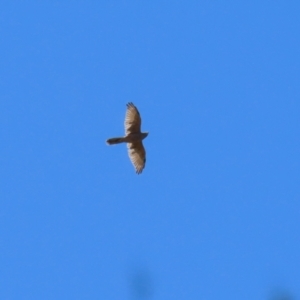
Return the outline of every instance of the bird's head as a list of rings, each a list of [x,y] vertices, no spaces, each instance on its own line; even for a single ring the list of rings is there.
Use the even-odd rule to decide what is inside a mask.
[[[149,133],[150,132],[144,132],[143,135],[143,139],[147,137]]]

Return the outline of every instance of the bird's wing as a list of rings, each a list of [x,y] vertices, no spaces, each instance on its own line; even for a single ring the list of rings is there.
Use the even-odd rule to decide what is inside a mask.
[[[125,134],[127,135],[131,133],[139,133],[141,130],[141,118],[138,110],[132,102],[131,102],[127,104],[127,107],[125,119]]]
[[[137,174],[140,174],[144,168],[145,167],[146,159],[146,152],[144,148],[143,143],[140,141],[136,141],[138,142],[131,143],[127,143],[128,151],[129,156],[131,161],[135,168]]]

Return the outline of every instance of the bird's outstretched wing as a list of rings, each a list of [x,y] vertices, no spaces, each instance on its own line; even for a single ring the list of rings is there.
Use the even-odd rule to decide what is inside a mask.
[[[125,119],[125,134],[127,135],[131,133],[139,133],[141,130],[141,118],[138,110],[132,102],[129,102],[127,105],[127,109]]]
[[[128,153],[131,161],[135,168],[137,174],[140,174],[144,168],[145,167],[146,159],[146,152],[144,148],[143,143],[140,141],[136,142],[127,144],[128,149]]]

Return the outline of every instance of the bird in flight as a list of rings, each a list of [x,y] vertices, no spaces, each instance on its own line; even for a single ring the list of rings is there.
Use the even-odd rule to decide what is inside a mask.
[[[141,119],[140,114],[138,110],[135,105],[131,101],[126,105],[127,107],[125,119],[125,136],[123,137],[110,138],[105,142],[109,145],[112,145],[122,143],[127,143],[129,157],[134,167],[137,174],[140,174],[143,170],[145,166],[146,160],[146,152],[143,145],[142,140],[148,136],[148,132],[141,132]]]

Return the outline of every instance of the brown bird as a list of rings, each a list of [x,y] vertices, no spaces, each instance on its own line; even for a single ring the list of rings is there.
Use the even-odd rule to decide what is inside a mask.
[[[146,160],[146,153],[143,145],[142,140],[148,136],[148,132],[141,132],[141,118],[138,110],[135,105],[131,101],[127,105],[125,120],[125,136],[123,137],[111,138],[106,141],[107,144],[110,145],[122,143],[127,143],[128,151],[129,156],[131,161],[135,168],[137,174],[141,173],[145,166]]]

